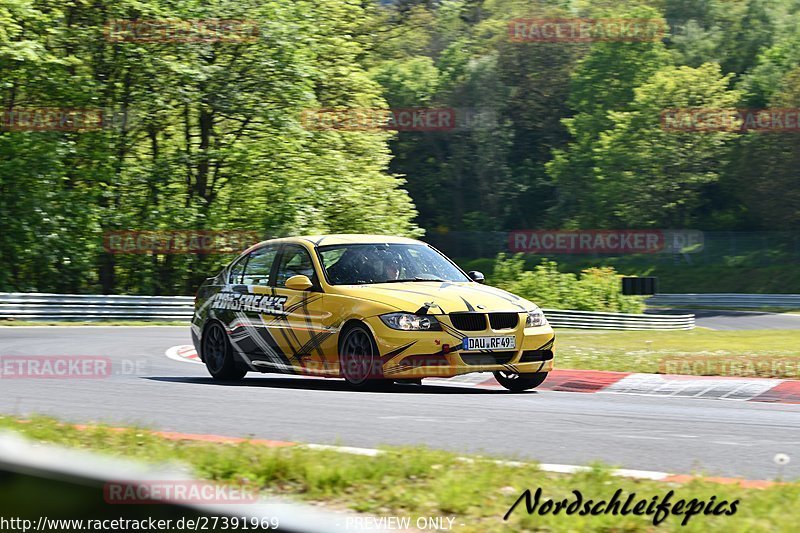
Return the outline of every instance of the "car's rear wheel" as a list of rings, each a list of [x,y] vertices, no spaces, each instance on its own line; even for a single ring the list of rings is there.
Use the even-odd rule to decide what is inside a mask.
[[[218,322],[213,322],[206,330],[202,342],[202,358],[209,372],[214,379],[222,381],[232,381],[241,380],[248,371],[237,366],[233,356],[233,349],[229,341],[226,333],[223,327]]]
[[[384,383],[382,365],[377,346],[369,330],[361,324],[349,326],[340,338],[339,349],[339,360],[341,373],[348,384],[356,388],[363,389],[375,387]]]
[[[496,371],[494,374],[495,379],[505,388],[513,392],[520,392],[533,389],[542,384],[548,376],[547,372],[521,374],[502,371]]]

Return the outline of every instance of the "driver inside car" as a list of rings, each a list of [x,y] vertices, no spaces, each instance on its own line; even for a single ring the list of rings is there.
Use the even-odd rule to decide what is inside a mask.
[[[400,268],[399,261],[395,259],[390,259],[384,262],[384,275],[386,280],[395,280],[399,279],[400,275]]]

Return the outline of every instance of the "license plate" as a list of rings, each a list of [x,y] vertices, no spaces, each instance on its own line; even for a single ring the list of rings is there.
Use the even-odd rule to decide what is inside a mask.
[[[498,350],[514,350],[516,347],[516,340],[515,336],[489,336],[485,337],[468,337],[463,339],[462,345],[462,349],[466,351],[480,351],[487,350],[491,351]]]

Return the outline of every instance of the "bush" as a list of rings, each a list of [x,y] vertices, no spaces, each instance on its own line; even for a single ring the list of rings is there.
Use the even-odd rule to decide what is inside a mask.
[[[557,262],[544,259],[532,270],[524,270],[524,259],[522,253],[509,258],[504,254],[499,254],[496,260],[493,272],[488,281],[489,284],[516,294],[546,308],[633,313],[641,313],[645,306],[643,297],[622,296],[620,276],[612,267],[595,267],[582,270],[580,275],[559,272]]]

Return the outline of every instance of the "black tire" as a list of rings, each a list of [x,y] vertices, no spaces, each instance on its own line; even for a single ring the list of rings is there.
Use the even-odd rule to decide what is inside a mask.
[[[501,371],[496,371],[493,373],[496,380],[505,388],[513,392],[520,392],[530,390],[535,388],[542,384],[548,376],[548,372],[519,374]]]
[[[218,322],[212,322],[207,328],[202,339],[202,358],[210,374],[215,380],[224,381],[240,381],[248,371],[240,367],[236,363],[233,356],[233,350],[226,333],[223,327]]]
[[[371,390],[380,388],[388,383],[383,378],[383,370],[377,345],[371,333],[367,327],[361,324],[356,324],[349,327],[341,334],[339,342],[339,361],[341,375],[351,387],[362,390]]]

